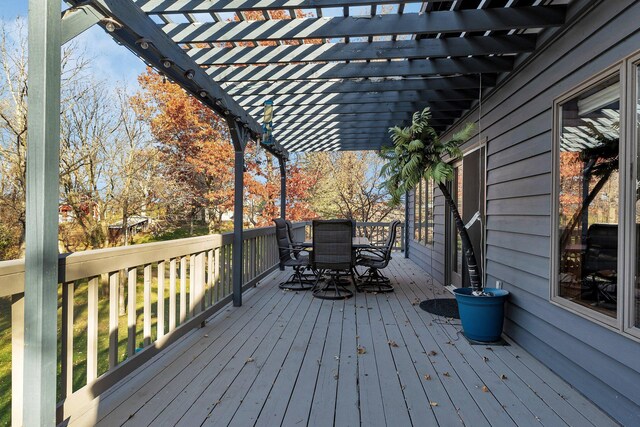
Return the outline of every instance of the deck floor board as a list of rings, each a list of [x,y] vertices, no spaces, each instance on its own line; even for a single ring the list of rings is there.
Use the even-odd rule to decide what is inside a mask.
[[[422,311],[416,303],[426,298],[452,298],[450,294],[410,260],[395,256],[385,273],[391,277],[396,291],[386,294],[357,294],[347,301],[324,301],[313,298],[311,293],[283,291],[276,286],[289,272],[275,272],[247,294],[242,308],[228,307],[209,319],[204,327],[193,331],[135,373],[110,390],[69,421],[69,425],[142,426],[357,426],[553,426],[616,425],[607,415],[515,344],[507,347],[470,345],[460,332],[459,321],[439,317]]]

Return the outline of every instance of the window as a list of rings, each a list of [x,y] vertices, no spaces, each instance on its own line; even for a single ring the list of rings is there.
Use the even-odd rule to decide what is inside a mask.
[[[620,83],[618,74],[590,87],[559,105],[560,119],[559,170],[558,237],[559,251],[558,296],[613,318],[617,317],[618,239],[618,220],[620,209],[619,185],[620,123]]]
[[[433,199],[432,195],[434,186],[433,180],[430,179],[427,181],[423,179],[416,187],[414,191],[414,240],[424,245],[431,245],[433,242]]]
[[[589,81],[554,102],[554,214],[552,218],[552,301],[581,315],[598,321],[620,332],[640,338],[640,167],[640,53],[618,64],[609,71]]]

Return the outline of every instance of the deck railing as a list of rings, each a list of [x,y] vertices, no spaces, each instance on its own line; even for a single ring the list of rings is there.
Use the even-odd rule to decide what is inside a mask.
[[[66,419],[100,394],[231,301],[232,295],[232,232],[170,241],[65,254],[59,257],[58,341],[59,345],[58,420]],[[11,415],[13,425],[22,425],[22,407],[24,312],[24,260],[0,262],[0,298],[11,298],[11,344],[12,348]],[[278,254],[274,226],[244,231],[243,250],[243,290],[254,285],[278,266]],[[304,239],[305,223],[294,224],[295,238]]]

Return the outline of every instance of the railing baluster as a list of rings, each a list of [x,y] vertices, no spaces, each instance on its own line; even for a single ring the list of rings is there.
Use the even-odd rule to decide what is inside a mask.
[[[214,272],[214,250],[209,250],[207,253],[207,276],[206,291],[205,302],[206,300],[205,309],[214,304],[213,303],[213,294]]]
[[[196,290],[197,286],[196,281],[197,277],[195,265],[195,261],[196,255],[191,253],[189,256],[189,317],[193,317],[195,309],[196,303],[197,292]]]
[[[251,273],[250,276],[250,280],[254,279],[257,275],[256,262],[256,239],[254,238],[255,239],[251,239],[250,250],[250,269]]]
[[[185,255],[180,260],[180,313],[179,320],[180,324],[184,323],[186,319],[187,311],[187,302],[186,297],[187,289],[187,272],[186,270],[187,262]]]
[[[143,347],[146,347],[151,344],[151,290],[152,272],[152,268],[151,264],[145,264],[144,267],[143,308]]]
[[[11,343],[12,347],[11,362],[11,415],[12,425],[22,426],[23,404],[24,352],[24,293],[20,293],[12,295],[11,302]],[[67,395],[72,393],[71,389],[66,389]],[[63,308],[65,303],[63,299]],[[65,360],[63,358],[63,367]]]
[[[137,318],[136,309],[137,273],[136,266],[128,270],[128,294],[127,317],[128,330],[127,341],[127,354],[129,358],[135,355],[136,345],[136,322]]]
[[[220,260],[220,253],[221,249],[217,247],[214,251],[214,278],[213,282],[214,290],[214,294],[212,304],[220,300],[220,279],[221,275],[220,269],[221,265]]]
[[[227,247],[225,244],[221,249],[221,254],[220,267],[221,271],[220,288],[220,294],[221,292],[220,298],[224,298],[226,295],[226,288],[227,274],[226,270],[227,254]]]
[[[67,397],[73,393],[73,348],[74,330],[73,326],[74,320],[74,282],[67,282],[62,284],[62,314],[61,337],[61,365],[62,387],[62,396]]]
[[[177,267],[176,258],[171,258],[170,263],[170,274],[169,297],[169,331],[173,331],[176,326],[176,269]]]
[[[118,293],[119,283],[119,271],[109,273],[108,277],[109,283],[109,349],[108,353],[109,363],[109,369],[114,368],[118,363],[118,333],[119,319],[118,314],[119,306],[118,308],[119,297]]]
[[[205,267],[204,252],[200,252],[195,255],[195,281],[194,304],[194,315],[200,313],[204,308],[205,284],[204,275],[205,271]]]
[[[89,279],[88,284],[88,307],[87,314],[88,318],[87,329],[87,384],[91,384],[97,377],[98,349],[98,293],[100,278],[100,276],[94,276]]]
[[[161,338],[165,333],[165,261],[160,261],[157,266],[158,270],[157,298],[157,339]]]

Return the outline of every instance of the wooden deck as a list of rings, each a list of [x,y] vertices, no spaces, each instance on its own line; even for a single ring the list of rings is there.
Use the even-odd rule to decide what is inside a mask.
[[[371,426],[590,426],[616,425],[610,418],[558,377],[517,346],[471,346],[461,334],[458,320],[449,321],[422,311],[416,303],[425,298],[445,297],[450,294],[438,285],[432,285],[428,276],[413,263],[397,255],[386,273],[392,275],[397,290],[390,294],[358,294],[350,300],[337,302],[317,300],[309,293],[283,292],[276,287],[285,274],[276,272],[246,294],[244,307],[225,309],[209,320],[204,328],[195,330],[137,372],[96,400],[83,416],[70,420],[70,426],[99,425],[110,426],[201,426],[300,426],[304,425]]]

